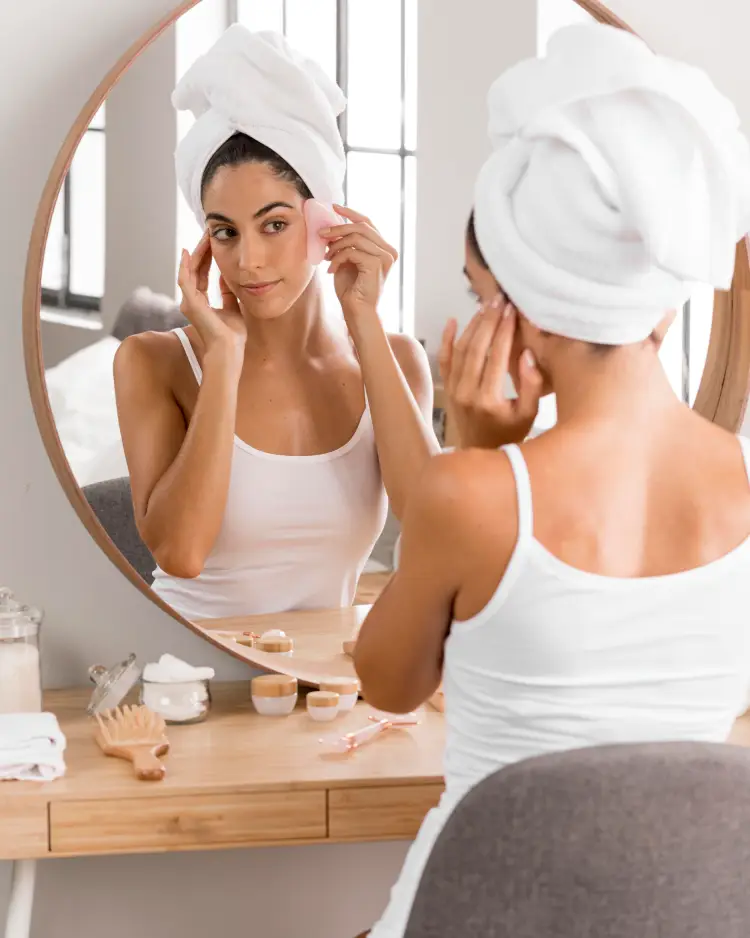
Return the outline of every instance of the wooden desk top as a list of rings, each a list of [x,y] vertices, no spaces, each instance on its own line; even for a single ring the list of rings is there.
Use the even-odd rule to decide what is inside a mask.
[[[249,702],[249,682],[213,685],[213,710],[204,724],[167,727],[171,748],[165,759],[167,778],[155,783],[136,781],[129,763],[102,755],[94,741],[92,724],[84,711],[89,689],[50,692],[44,704],[57,715],[68,740],[66,777],[50,783],[0,782],[0,860],[12,858],[219,848],[267,844],[413,838],[426,811],[436,803],[442,788],[443,716],[426,706],[416,727],[394,729],[348,756],[329,753],[318,743],[319,737],[362,727],[372,711],[364,702],[329,725],[312,722],[302,707],[286,718],[260,717]]]

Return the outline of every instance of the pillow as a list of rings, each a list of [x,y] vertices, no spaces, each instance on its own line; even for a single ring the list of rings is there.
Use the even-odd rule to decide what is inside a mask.
[[[163,294],[156,293],[147,287],[138,287],[125,302],[118,313],[111,333],[114,338],[122,340],[132,335],[148,331],[163,332],[187,325],[187,321],[180,311],[178,301]]]

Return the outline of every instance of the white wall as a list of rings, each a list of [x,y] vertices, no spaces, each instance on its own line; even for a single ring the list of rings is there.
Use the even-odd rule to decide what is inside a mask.
[[[138,58],[137,67],[128,70],[108,97],[106,115],[106,258],[105,290],[102,302],[102,320],[106,332],[110,332],[120,307],[136,288],[144,285],[159,293],[174,297],[176,276],[176,230],[177,196],[174,171],[174,152],[177,140],[177,120],[170,100],[176,73],[175,30],[171,28]]]
[[[210,649],[147,601],[104,558],[79,523],[57,483],[37,433],[27,392],[23,363],[20,314],[26,249],[36,206],[58,146],[93,87],[128,45],[171,6],[172,0],[135,0],[103,6],[99,0],[35,0],[34,4],[4,3],[0,15],[0,84],[14,93],[0,95],[0,192],[6,236],[0,262],[4,306],[0,320],[0,365],[4,386],[0,401],[0,427],[7,445],[0,491],[0,580],[47,610],[43,652],[46,685],[80,683],[90,662],[118,660],[131,650],[146,658],[168,650],[217,665],[221,677],[238,674],[238,667]],[[42,863],[34,928],[34,938],[70,938],[107,931],[109,938],[129,938],[135,932],[194,938],[217,932],[226,937],[255,934],[268,938],[350,938],[375,916],[403,856],[403,844],[299,848],[175,856],[56,861]],[[420,197],[418,331],[434,342],[444,319],[467,308],[460,276],[461,231],[471,200],[471,178],[484,152],[484,99],[461,97],[472,82],[486,86],[504,64],[533,50],[535,30],[531,5],[489,0],[422,0],[421,52],[423,72],[439,66],[421,96],[419,145],[425,165]],[[745,43],[750,17],[745,0],[671,0],[619,0],[614,5],[658,47],[702,62],[737,102],[746,121],[750,116],[750,85],[746,84]],[[305,911],[294,913],[288,894],[291,886]],[[8,866],[0,864],[0,901],[6,884]],[[680,16],[680,26],[668,25],[668,11]]]
[[[419,28],[418,169],[415,291],[415,335],[426,340],[429,353],[437,353],[441,332],[448,318],[457,317],[460,323],[468,321],[473,311],[462,272],[465,227],[473,201],[473,181],[488,152],[486,95],[491,83],[504,68],[536,51],[536,8],[532,0],[517,3],[482,0],[422,0]]]

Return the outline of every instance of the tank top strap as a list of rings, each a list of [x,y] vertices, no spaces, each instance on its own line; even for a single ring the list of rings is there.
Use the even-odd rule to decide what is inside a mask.
[[[183,328],[179,327],[172,330],[180,342],[190,365],[197,382],[200,385],[202,381],[202,370],[196,356],[190,341],[186,333]]]
[[[508,458],[514,475],[516,487],[518,510],[518,541],[521,542],[533,538],[533,503],[530,477],[526,463],[520,448],[517,444],[509,444],[501,448]]]
[[[750,484],[750,438],[738,435],[738,439],[742,453],[744,462],[748,477],[748,481]]]

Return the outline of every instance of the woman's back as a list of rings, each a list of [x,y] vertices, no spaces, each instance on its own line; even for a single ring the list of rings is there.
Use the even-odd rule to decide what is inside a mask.
[[[496,470],[503,504],[484,501],[484,517],[508,510],[505,474],[513,472],[518,522],[514,543],[493,542],[490,524],[475,557],[473,583],[456,604],[457,614],[445,646],[444,685],[449,730],[446,763],[447,791],[457,796],[497,767],[544,752],[608,742],[677,739],[725,740],[735,718],[745,709],[750,685],[750,653],[745,611],[750,607],[750,441],[736,439],[686,411],[664,425],[671,429],[640,443],[589,428],[585,434],[573,427],[559,428],[523,447],[508,447],[505,454],[481,454],[487,473]],[[495,562],[508,554],[501,585]]]

